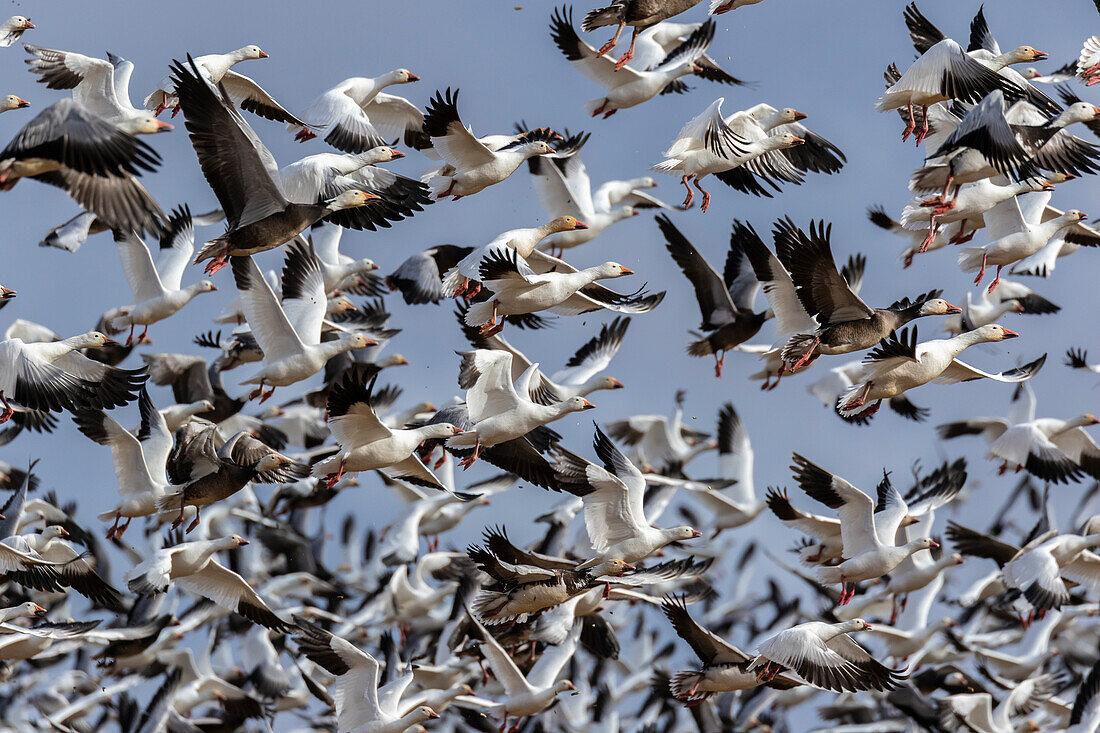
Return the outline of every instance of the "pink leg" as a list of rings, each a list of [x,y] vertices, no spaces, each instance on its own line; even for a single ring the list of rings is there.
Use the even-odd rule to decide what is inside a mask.
[[[902,135],[902,142],[906,142],[915,129],[915,121],[913,104],[910,102],[907,107],[908,111],[908,121]]]
[[[623,68],[634,56],[634,51],[637,37],[639,31],[637,26],[635,26],[632,36],[630,46],[626,53],[619,59],[615,66],[615,70],[617,71]]]
[[[711,195],[702,188],[697,177],[694,182],[696,187],[703,195],[703,199],[701,205],[701,211],[705,213],[709,207]]]
[[[984,276],[987,260],[987,253],[983,253],[983,258],[980,270],[974,281],[975,286],[976,285],[980,284]]]
[[[602,46],[597,55],[602,56],[609,52],[616,46],[622,32],[625,27],[625,20],[620,23],[613,38]]]
[[[928,133],[930,131],[926,105],[922,105],[923,122],[921,127],[916,134],[916,146],[919,146]]]
[[[987,293],[992,293],[999,283],[1001,271],[1004,266],[998,265],[995,277],[993,281],[988,288]]]
[[[694,176],[694,174],[690,175],[683,175],[681,181],[687,190],[687,196],[681,206],[683,208],[689,208],[693,200],[694,194],[689,182]]]
[[[130,329],[125,345],[127,347],[131,346],[133,339],[133,335],[135,324],[131,323]]]
[[[212,259],[205,269],[205,273],[208,275],[213,275],[229,264],[229,259],[227,254],[223,254]]]
[[[721,378],[723,369],[724,361],[724,351],[720,351],[715,353],[715,372],[716,378]]]

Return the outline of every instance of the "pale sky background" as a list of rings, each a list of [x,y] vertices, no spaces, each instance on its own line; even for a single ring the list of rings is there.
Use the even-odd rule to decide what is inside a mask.
[[[745,196],[710,178],[711,210],[672,211],[674,224],[720,269],[732,218],[744,218],[763,234],[784,214],[803,227],[818,217],[833,222],[833,248],[838,261],[860,251],[870,259],[862,296],[877,307],[939,286],[957,304],[976,288],[954,265],[956,250],[935,251],[904,271],[896,257],[905,242],[870,225],[864,211],[879,202],[895,217],[910,197],[905,181],[924,153],[900,142],[900,118],[873,110],[888,63],[906,67],[913,57],[899,2],[771,0],[721,16],[710,54],[735,76],[759,82],[754,88],[726,87],[689,79],[690,94],[664,96],[603,121],[586,118],[582,105],[601,91],[563,58],[546,31],[552,3],[472,2],[332,2],[313,5],[209,2],[135,4],[112,2],[12,3],[8,14],[27,14],[39,27],[23,36],[30,43],[102,56],[109,50],[136,63],[131,95],[136,104],[166,74],[169,60],[259,44],[271,57],[238,66],[294,112],[344,77],[407,67],[423,81],[389,90],[423,106],[436,89],[461,88],[460,113],[477,134],[510,131],[513,121],[593,132],[582,154],[593,182],[645,175],[685,122],[722,95],[727,113],[764,101],[805,111],[807,125],[842,148],[849,162],[838,176],[814,175],[770,200]],[[722,380],[715,380],[712,360],[690,358],[683,352],[700,317],[688,282],[673,265],[649,213],[615,226],[568,258],[580,268],[614,258],[638,273],[617,285],[631,291],[644,281],[669,295],[655,312],[635,318],[609,373],[626,382],[628,389],[592,395],[599,409],[555,424],[571,449],[590,455],[592,417],[604,422],[636,413],[670,413],[676,389],[687,389],[686,413],[697,428],[712,431],[720,404],[732,400],[750,432],[756,455],[756,487],[790,485],[789,456],[795,450],[870,490],[887,467],[907,486],[910,466],[966,455],[975,499],[958,510],[981,527],[1016,479],[998,478],[977,438],[939,444],[933,426],[974,415],[1005,415],[1013,387],[994,383],[923,387],[910,396],[933,414],[926,424],[909,423],[884,408],[869,427],[848,426],[806,392],[806,386],[844,358],[832,357],[765,394],[745,378],[760,367],[753,356],[730,353]],[[79,212],[76,204],[54,189],[27,180],[0,196],[8,255],[0,281],[20,294],[0,315],[3,328],[17,317],[38,321],[67,336],[89,329],[103,310],[132,302],[109,234],[95,236],[76,254],[36,246],[49,229]],[[1066,417],[1097,409],[1096,376],[1062,366],[1067,346],[1088,346],[1100,360],[1093,294],[1098,253],[1084,250],[1060,264],[1052,280],[1026,281],[1064,309],[1058,316],[1010,316],[1001,322],[1023,335],[1006,344],[970,349],[963,358],[991,372],[1049,353],[1045,368],[1033,381],[1042,415]],[[373,258],[387,274],[410,254],[442,242],[481,245],[503,230],[545,222],[525,168],[503,183],[457,203],[442,202],[386,231],[344,234],[343,253]],[[25,435],[0,450],[0,458],[19,466],[36,457],[44,485],[80,502],[79,519],[95,532],[104,532],[94,515],[113,504],[116,488],[109,452],[80,435],[65,414],[56,433],[43,437]],[[403,406],[426,398],[441,405],[457,392],[457,349],[465,347],[449,305],[411,307],[390,295],[391,325],[405,329],[389,346],[412,362],[380,379],[404,387]],[[1083,38],[1100,27],[1089,0],[1037,4],[1015,0],[986,5],[989,24],[1004,49],[1027,43],[1051,55],[1040,67],[1050,71],[1077,56]],[[165,210],[185,201],[197,213],[218,205],[199,170],[180,117],[174,132],[148,139],[165,160],[161,170],[142,179]],[[487,524],[505,521],[515,537],[542,530],[529,519],[559,498],[539,489],[518,488],[476,512],[443,545],[460,548]],[[235,295],[228,268],[213,278],[221,291],[200,297],[176,317],[151,327],[152,352],[198,352],[190,342]],[[611,316],[598,313],[579,318],[558,318],[553,329],[537,332],[504,331],[507,337],[553,372]],[[36,113],[62,96],[33,81],[20,45],[0,50],[0,93],[21,95],[34,107],[0,116],[0,134],[7,140]],[[344,512],[357,512],[361,525],[380,529],[399,506],[374,478],[364,475],[363,488],[347,492],[328,510],[334,532]],[[934,23],[965,46],[977,2],[924,0],[919,7]],[[246,115],[281,164],[328,149],[318,140],[299,146],[282,126]],[[1052,204],[1098,215],[1096,182],[1089,178],[1058,186]],[[765,537],[772,550],[783,551],[799,538],[765,514],[740,537]],[[413,151],[389,168],[416,177],[433,163]],[[684,198],[676,179],[656,174],[662,184],[652,192],[673,204]],[[1055,489],[1064,520],[1086,484]],[[943,335],[935,318],[918,321],[922,340]],[[715,473],[714,459],[706,456],[688,470],[698,477]],[[248,365],[224,376],[231,393],[251,372]],[[263,268],[281,266],[281,250],[260,257]],[[154,400],[162,407],[172,399],[168,389],[154,388]],[[610,35],[603,29],[584,38],[597,47]],[[123,424],[137,423],[136,407],[121,411]],[[1074,85],[1085,101],[1100,101],[1097,92]],[[793,486],[791,496],[804,508],[814,505]],[[286,401],[298,391],[280,387],[275,402]],[[184,285],[203,277],[198,267],[188,269]],[[774,327],[768,323],[754,341],[769,341]],[[705,4],[680,19],[703,20]],[[217,227],[198,230],[200,241],[221,232]],[[990,569],[975,561],[964,576]],[[1073,132],[1091,141],[1091,132],[1078,125]],[[943,512],[934,531],[942,533],[948,512]],[[573,10],[578,23],[587,5]]]

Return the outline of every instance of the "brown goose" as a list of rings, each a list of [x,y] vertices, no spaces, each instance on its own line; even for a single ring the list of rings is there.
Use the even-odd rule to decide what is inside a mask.
[[[623,55],[616,64],[615,69],[619,70],[633,58],[637,37],[640,32],[656,24],[680,14],[699,4],[700,0],[616,0],[612,5],[593,10],[586,14],[582,23],[582,29],[586,32],[590,32],[600,27],[618,25],[614,37],[600,48],[598,55],[603,56],[615,47],[624,28],[628,25],[634,27],[629,49]],[[712,14],[717,15],[732,9],[734,3],[728,2],[713,7]]]
[[[158,499],[158,510],[168,511],[178,508],[180,513],[173,523],[173,529],[183,522],[186,506],[194,506],[196,510],[195,520],[186,528],[188,533],[199,525],[201,507],[229,497],[241,490],[251,481],[266,483],[288,483],[304,477],[308,469],[265,445],[245,431],[238,432],[218,448],[217,425],[194,419],[177,432],[176,445],[168,459],[168,477],[173,484],[183,484],[182,489]]]
[[[187,67],[175,60],[172,69],[176,90],[184,111],[186,126],[204,174],[226,214],[227,232],[205,244],[194,259],[196,263],[212,259],[205,272],[212,274],[228,264],[228,257],[249,255],[278,247],[320,220],[337,211],[362,206],[381,197],[356,189],[347,190],[329,200],[302,204],[290,203],[283,189],[276,161],[235,107],[221,86],[216,90],[202,77],[189,56]],[[355,222],[345,222],[345,226],[355,226]]]
[[[941,290],[934,290],[913,299],[904,298],[884,308],[872,308],[856,295],[836,267],[830,244],[831,225],[812,221],[808,236],[787,218],[776,223],[773,233],[777,256],[790,272],[799,299],[808,314],[822,325],[815,333],[793,335],[783,349],[782,357],[792,370],[801,368],[820,355],[843,354],[870,348],[915,318],[932,315],[961,314],[961,309],[940,298]]]

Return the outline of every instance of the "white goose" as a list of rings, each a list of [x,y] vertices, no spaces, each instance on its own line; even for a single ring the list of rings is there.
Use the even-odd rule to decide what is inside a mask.
[[[75,101],[93,113],[115,124],[149,117],[148,111],[134,107],[129,98],[129,83],[134,67],[133,63],[109,53],[107,60],[87,56],[78,53],[23,44],[26,51],[34,57],[27,60],[29,71],[39,77],[38,82],[45,83],[48,89],[71,89]],[[173,130],[172,125],[158,121],[152,130],[159,132]]]
[[[25,31],[36,28],[36,25],[24,16],[17,15],[10,17],[2,23],[0,23],[0,47],[9,47],[22,36]]]
[[[557,468],[563,488],[582,497],[586,530],[596,555],[578,566],[579,570],[591,568],[616,558],[632,564],[640,562],[672,542],[688,540],[702,536],[701,532],[685,525],[664,529],[655,527],[647,520],[644,504],[646,478],[597,426],[593,443],[593,447],[602,465],[598,465],[559,447],[555,451],[558,461]]]
[[[872,626],[859,618],[839,623],[807,622],[775,634],[760,645],[748,671],[759,668],[758,677],[765,682],[769,682],[785,669],[792,669],[811,684],[821,688],[838,692],[871,690],[888,691],[896,688],[907,676],[880,663],[850,637],[850,633],[868,630]]]
[[[218,290],[210,280],[203,280],[181,289],[182,276],[194,250],[194,229],[189,210],[186,205],[173,211],[160,239],[160,253],[155,264],[146,243],[135,234],[116,235],[116,242],[123,269],[135,299],[134,304],[118,308],[110,326],[119,331],[129,326],[130,330],[125,346],[133,344],[133,333],[136,325],[145,326],[138,340],[146,338],[149,326],[172,316],[200,294]]]
[[[836,565],[818,568],[818,575],[823,583],[841,583],[842,591],[837,605],[846,605],[854,596],[856,582],[878,578],[890,572],[913,553],[939,545],[928,537],[921,537],[898,547],[894,544],[897,531],[908,514],[908,508],[886,476],[879,485],[880,500],[889,510],[875,513],[875,502],[863,492],[842,478],[831,473],[795,453],[793,457],[795,477],[800,486],[809,496],[837,510],[839,516],[842,545],[842,562]]]
[[[507,720],[511,717],[522,718],[538,714],[551,705],[560,693],[577,689],[571,681],[557,679],[575,652],[580,634],[580,623],[575,624],[567,637],[561,644],[547,648],[527,676],[520,672],[512,658],[497,641],[471,613],[470,621],[482,642],[479,647],[495,678],[503,688],[504,695],[498,702],[478,697],[461,696],[456,699],[456,703],[485,708],[493,715],[502,717],[501,731],[507,728]]]
[[[528,382],[537,370],[537,364],[532,365],[514,386],[511,377],[511,354],[500,351],[477,350],[463,354],[464,369],[475,375],[475,380],[467,391],[467,406],[470,429],[447,440],[447,448],[475,448],[459,463],[466,469],[477,460],[483,447],[490,447],[521,438],[537,428],[577,411],[594,409],[595,405],[582,397],[575,397],[550,405],[540,405],[530,400]]]
[[[314,251],[321,261],[325,277],[326,292],[332,293],[336,290],[348,290],[363,287],[371,288],[375,276],[367,274],[379,268],[377,264],[370,258],[355,259],[340,252],[339,246],[343,231],[342,227],[326,222],[321,222],[311,229],[308,242],[313,245]]]
[[[197,57],[193,59],[199,73],[214,87],[222,86],[235,106],[270,120],[301,126],[306,126],[303,122],[289,112],[258,84],[250,78],[231,70],[233,66],[242,61],[268,58],[268,54],[255,45],[249,45],[224,54],[211,54]],[[145,98],[143,105],[157,116],[171,106],[174,116],[180,111],[180,103],[175,91],[175,85],[171,75],[161,80],[156,89]]]
[[[555,151],[547,140],[547,130],[535,130],[496,150],[479,140],[463,122],[457,110],[458,89],[452,93],[449,88],[444,95],[439,92],[430,100],[423,127],[432,144],[447,165],[427,172],[421,178],[430,186],[432,195],[438,199],[452,196],[454,200],[477,193],[487,187],[502,182],[518,169],[523,162],[534,156],[551,154]]]
[[[803,180],[798,171],[787,159],[777,152],[804,143],[804,139],[788,132],[770,136],[748,113],[731,115],[729,119],[723,117],[721,110],[724,99],[720,97],[698,116],[685,124],[670,147],[662,154],[666,159],[653,166],[653,170],[674,174],[679,173],[688,194],[683,204],[684,208],[690,206],[694,196],[689,182],[694,179],[696,188],[703,194],[702,211],[709,209],[710,194],[701,188],[700,182],[705,176],[729,171],[744,165],[754,175],[769,181],[774,178],[799,183]]]
[[[169,483],[166,474],[166,464],[173,447],[173,436],[160,413],[152,402],[147,391],[143,389],[139,401],[141,424],[136,434],[125,429],[113,418],[104,412],[93,410],[80,410],[74,417],[77,427],[86,437],[110,448],[121,501],[113,508],[98,515],[98,520],[115,522],[106,534],[108,539],[121,538],[132,518],[155,515],[158,500],[165,495]],[[126,518],[126,523],[120,527],[121,518]]]
[[[1002,568],[1002,576],[1006,586],[1021,592],[1027,600],[1041,615],[1053,609],[1059,609],[1069,602],[1069,591],[1063,578],[1067,578],[1078,584],[1084,584],[1093,591],[1100,589],[1100,557],[1090,551],[1100,546],[1100,534],[1077,535],[1073,534],[1060,534],[1034,546],[1026,546]]]
[[[471,305],[464,319],[467,326],[480,326],[481,335],[491,336],[502,331],[504,323],[497,324],[498,316],[530,314],[548,310],[565,315],[578,315],[603,308],[627,313],[640,312],[635,306],[645,307],[644,298],[628,297],[615,304],[598,301],[579,291],[601,279],[612,279],[634,274],[632,270],[616,262],[608,262],[573,272],[550,272],[538,274],[514,252],[491,254],[481,265],[478,279],[493,293],[490,299]]]
[[[361,153],[385,144],[384,140],[404,137],[408,140],[410,133],[418,132],[423,125],[424,115],[417,107],[404,98],[382,92],[385,87],[419,81],[420,77],[404,68],[391,71],[377,77],[350,77],[320,94],[302,112],[300,117],[309,126],[289,125],[290,129],[297,131],[296,139],[301,143],[318,136],[334,148],[349,153]]]
[[[374,657],[344,639],[334,635],[298,617],[295,636],[299,649],[309,658],[337,677],[334,701],[337,717],[337,729],[339,733],[401,733],[431,719],[441,717],[429,706],[418,706],[401,715],[401,696],[409,682],[401,678],[379,689],[380,665]]]
[[[273,394],[274,387],[290,385],[307,378],[321,370],[331,357],[341,353],[377,344],[361,334],[352,334],[325,343],[320,343],[321,327],[327,306],[323,271],[319,259],[315,257],[294,258],[298,264],[292,272],[284,273],[284,295],[300,304],[293,314],[287,313],[251,257],[233,257],[232,264],[234,278],[246,319],[263,353],[263,365],[259,372],[242,383],[259,385],[249,398],[261,397],[261,403]],[[272,390],[264,394],[264,384],[272,385]]]
[[[585,103],[585,111],[593,117],[603,114],[605,119],[619,110],[636,106],[656,97],[671,84],[683,77],[703,70],[699,63],[714,37],[715,24],[712,20],[702,24],[663,58],[658,64],[646,69],[626,67],[617,68],[616,62],[581,40],[573,25],[571,7],[564,10],[555,9],[550,26],[551,36],[563,54],[579,71],[606,90],[604,96]]]
[[[249,541],[237,535],[217,539],[182,543],[155,551],[152,556],[135,566],[126,575],[129,589],[134,593],[149,595],[166,592],[173,582],[191,592],[209,599],[219,606],[236,613],[257,624],[277,630],[285,629],[287,624],[279,618],[241,576],[218,563],[214,556],[217,552],[248,545]]]
[[[425,440],[449,438],[463,431],[448,423],[432,424],[412,429],[390,429],[379,420],[370,403],[377,373],[367,382],[354,370],[349,370],[341,381],[334,386],[329,393],[327,406],[327,423],[341,449],[336,454],[314,464],[310,472],[317,477],[327,477],[329,489],[335,485],[346,471],[354,472],[381,470],[388,476],[417,485],[442,490],[447,489],[414,453]]]
[[[864,360],[866,373],[861,382],[853,385],[840,395],[836,403],[836,413],[849,422],[865,422],[878,410],[883,399],[894,400],[910,390],[927,383],[952,384],[984,378],[1011,383],[1026,381],[1038,372],[1045,360],[1045,356],[1020,367],[997,373],[986,373],[955,358],[965,349],[979,343],[997,342],[1017,337],[1017,333],[997,324],[990,324],[948,339],[933,340],[917,344],[917,330],[913,327],[911,339],[906,331],[896,332],[867,355]],[[902,407],[910,410],[914,407],[910,403]]]
[[[984,277],[986,266],[990,264],[998,266],[996,276],[987,290],[992,292],[1000,282],[1000,273],[1003,268],[1037,253],[1057,234],[1086,219],[1087,215],[1077,209],[1071,209],[1058,217],[1047,221],[1040,221],[1049,195],[1032,193],[1024,197],[1017,196],[996,206],[985,214],[990,241],[987,245],[980,247],[966,247],[958,258],[958,264],[963,271],[979,271],[974,281],[978,285]],[[1026,213],[1021,204],[1021,197],[1027,205]]]

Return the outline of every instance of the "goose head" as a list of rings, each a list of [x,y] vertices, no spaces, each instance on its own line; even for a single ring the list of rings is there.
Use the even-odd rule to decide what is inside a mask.
[[[528,157],[547,155],[555,153],[554,149],[548,142],[541,140],[535,140],[521,145],[519,149]]]
[[[1070,209],[1063,214],[1061,218],[1070,225],[1086,220],[1089,217],[1083,212],[1076,209]]]
[[[350,349],[359,349],[371,346],[376,346],[378,342],[361,334],[352,334],[345,339]]]
[[[69,532],[61,525],[54,524],[46,526],[41,532],[40,535],[43,539],[50,540],[69,536]]]
[[[399,68],[389,73],[389,83],[394,84],[400,84],[411,83],[419,81],[420,77],[407,69]]]
[[[559,403],[566,413],[595,409],[596,406],[585,398],[577,396],[570,398]]]
[[[1069,105],[1056,119],[1068,125],[1075,122],[1090,122],[1100,117],[1100,108],[1086,102],[1081,101]]]
[[[396,366],[410,365],[410,362],[401,354],[397,353],[386,356],[374,363],[380,368],[386,368]]]
[[[624,388],[625,384],[613,377],[607,376],[603,376],[595,380],[594,386],[594,390],[615,390]]]
[[[251,44],[233,51],[230,55],[239,61],[246,60],[255,60],[267,58],[270,56],[257,45]]]
[[[36,603],[28,601],[12,608],[0,613],[0,619],[7,620],[12,620],[18,618],[39,618],[44,617],[48,610]]]
[[[427,706],[420,706],[415,708],[400,719],[408,723],[410,728],[428,720],[435,718],[440,718],[441,716],[431,708]]]
[[[682,525],[666,530],[667,535],[674,541],[684,541],[694,539],[702,536],[702,533],[690,526]]]
[[[378,195],[373,194],[357,189],[353,189],[344,192],[326,202],[326,207],[332,211],[337,211],[364,206],[371,201],[381,199]]]
[[[341,295],[329,299],[326,308],[326,316],[349,312],[357,309],[353,302],[346,297]]]
[[[1067,421],[1067,424],[1076,427],[1083,427],[1100,424],[1100,420],[1091,414],[1084,414]]]
[[[910,554],[923,550],[940,547],[939,543],[928,537],[921,537],[905,545]]]
[[[624,575],[626,572],[636,570],[635,566],[619,558],[615,558],[604,561],[591,570],[592,577],[608,576],[617,577]]]
[[[633,217],[641,213],[633,207],[628,205],[620,207],[614,210],[615,218],[617,220],[621,220]]]
[[[200,293],[211,292],[217,291],[219,289],[209,280],[203,280],[191,286],[192,293],[196,295]]]
[[[544,226],[550,234],[562,232],[587,229],[588,226],[574,217],[566,215],[553,219]]]
[[[807,115],[793,108],[786,107],[774,112],[768,112],[766,108],[754,111],[751,116],[760,123],[767,119],[769,128],[791,123],[806,119]]]
[[[92,331],[69,339],[70,343],[75,344],[75,348],[99,348],[118,345],[118,342],[97,331]]]
[[[462,429],[450,423],[439,423],[425,426],[420,432],[425,439],[443,439],[464,432]]]
[[[31,22],[29,18],[22,16],[13,16],[6,22],[12,29],[19,30],[19,29],[24,30],[33,29],[37,27]]]
[[[962,313],[962,309],[949,303],[945,300],[941,298],[937,298],[926,301],[922,304],[918,312],[920,316],[958,314]]]
[[[839,625],[840,630],[845,633],[850,633],[869,630],[873,627],[871,625],[861,618],[857,618],[844,622]]]
[[[989,324],[976,329],[972,333],[977,337],[979,341],[986,342],[996,342],[1018,337],[1019,333],[1013,331],[998,324]]]
[[[250,544],[249,540],[246,539],[239,535],[235,534],[223,540],[229,547],[238,547],[245,546]]]
[[[257,473],[264,473],[276,470],[285,466],[291,465],[293,461],[286,457],[272,453],[261,457],[256,463],[254,467]]]
[[[1026,63],[1044,60],[1048,57],[1047,53],[1039,51],[1031,46],[1022,45],[1003,55],[1009,65],[1013,64]]]
[[[153,134],[170,131],[174,129],[172,125],[158,119],[150,113],[143,113],[117,123],[117,126],[124,131],[134,135],[143,134]]]
[[[791,133],[782,133],[778,135],[771,136],[765,139],[765,145],[771,149],[784,149],[804,144],[805,140]]]
[[[575,685],[570,680],[561,680],[554,683],[553,690],[555,695],[570,691],[575,691],[576,689]]]
[[[593,269],[598,279],[611,279],[635,274],[633,270],[613,261],[609,261],[591,269]]]
[[[653,188],[658,187],[658,181],[652,177],[647,176],[631,180],[631,188]]]
[[[30,103],[15,95],[8,95],[0,99],[0,112],[3,112],[20,108],[25,108],[31,106]]]
[[[405,154],[389,146],[378,146],[356,156],[355,157],[365,165],[370,165],[378,163],[382,163],[405,157]]]

